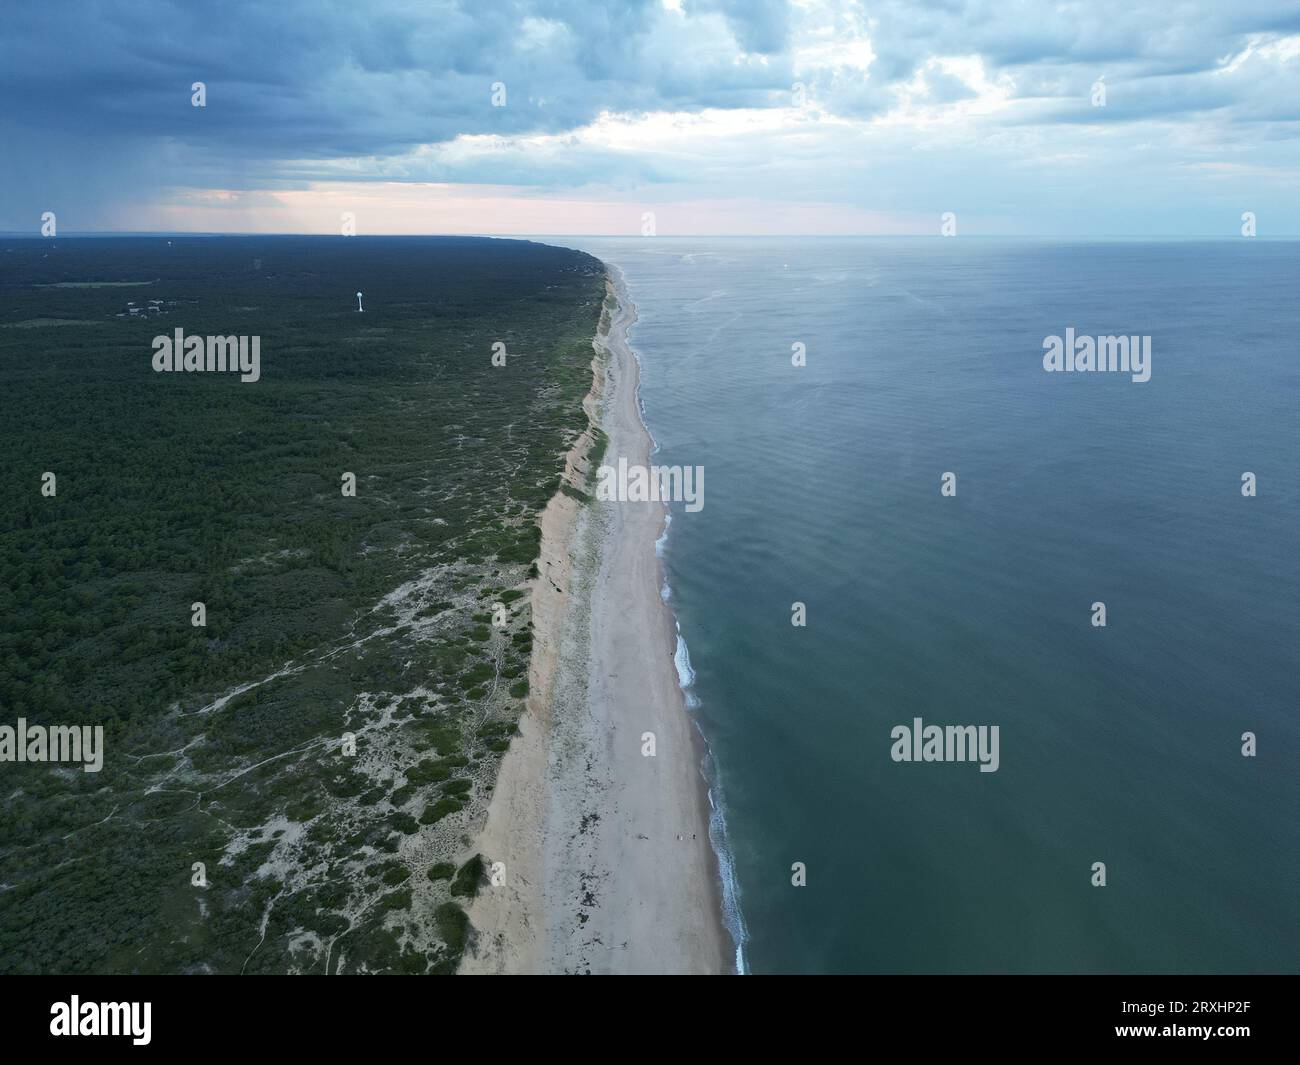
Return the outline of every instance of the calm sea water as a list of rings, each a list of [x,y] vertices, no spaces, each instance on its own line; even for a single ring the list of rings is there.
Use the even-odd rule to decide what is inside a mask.
[[[695,714],[716,760],[743,923],[745,963],[752,972],[1065,972],[1296,971],[1300,966],[1300,472],[1300,244],[1266,242],[1045,244],[966,240],[652,239],[567,241],[623,268],[641,317],[631,336],[643,363],[642,398],[661,462],[705,467],[705,508],[692,514],[677,505],[664,552],[673,605],[695,669]],[[1042,340],[1071,326],[1080,334],[1150,334],[1154,372],[1145,385],[1118,374],[1045,374]],[[1000,726],[1000,769],[982,774],[975,764],[901,764],[890,760],[891,729],[919,717],[927,724]],[[1242,498],[1242,471],[1258,474],[1258,498]],[[1258,735],[1258,757],[1241,756],[1244,731]],[[957,496],[941,497],[940,476],[957,474]],[[1106,602],[1107,627],[1091,626],[1093,602]],[[791,626],[793,602],[807,604],[807,627]],[[793,862],[806,863],[807,887],[791,886]],[[1107,886],[1091,886],[1093,862],[1105,862]],[[807,366],[791,367],[793,343],[806,344]]]

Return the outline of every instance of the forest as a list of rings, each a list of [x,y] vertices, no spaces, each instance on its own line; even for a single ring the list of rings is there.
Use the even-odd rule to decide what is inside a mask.
[[[565,451],[587,422],[580,403],[591,385],[592,343],[604,294],[603,265],[588,255],[529,242],[467,238],[193,237],[0,239],[0,476],[0,724],[104,727],[103,771],[57,765],[0,763],[0,972],[453,972],[470,931],[461,904],[482,879],[469,828],[482,813],[525,696],[531,639],[525,586],[540,542],[536,516],[557,488]],[[259,338],[260,375],[154,372],[153,339],[174,334]]]

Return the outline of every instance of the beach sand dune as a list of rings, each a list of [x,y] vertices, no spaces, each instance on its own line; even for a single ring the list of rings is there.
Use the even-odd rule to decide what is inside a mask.
[[[461,966],[461,973],[714,973],[731,971],[731,944],[722,923],[718,865],[708,839],[709,809],[699,734],[688,716],[673,661],[676,639],[673,616],[661,597],[662,571],[654,546],[664,527],[667,509],[660,503],[581,502],[558,492],[544,511],[539,575],[533,585],[534,650],[530,667],[530,694],[518,735],[507,752],[477,849],[491,862],[505,863],[505,884],[484,888],[469,910],[474,935]],[[609,438],[604,462],[649,465],[652,444],[638,411],[638,367],[626,337],[636,313],[619,273],[611,267],[586,411]],[[588,431],[570,453],[565,477],[582,486],[593,436]],[[655,755],[643,755],[646,733],[654,736]]]

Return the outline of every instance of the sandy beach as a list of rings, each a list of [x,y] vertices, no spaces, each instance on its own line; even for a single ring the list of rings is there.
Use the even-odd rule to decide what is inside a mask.
[[[664,527],[667,509],[660,503],[581,502],[558,492],[544,511],[539,576],[533,583],[534,644],[526,709],[504,762],[476,850],[505,866],[505,884],[484,888],[469,910],[474,933],[461,973],[719,973],[732,971],[732,944],[722,923],[718,866],[708,838],[709,804],[701,766],[702,742],[687,713],[673,661],[676,638],[672,614],[661,598],[662,571],[654,546]],[[610,439],[602,462],[650,465],[651,441],[637,409],[638,366],[626,339],[636,313],[618,272],[610,267],[605,312],[594,344],[593,389],[586,402],[588,416]],[[593,436],[589,429],[568,455],[566,478],[585,488]],[[645,733],[653,733],[655,754],[644,755]]]

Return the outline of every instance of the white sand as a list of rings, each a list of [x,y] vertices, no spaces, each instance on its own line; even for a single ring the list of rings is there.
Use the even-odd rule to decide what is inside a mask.
[[[708,805],[699,735],[688,717],[672,659],[676,641],[672,615],[661,597],[662,575],[654,544],[664,527],[666,509],[661,503],[578,502],[558,492],[544,512],[542,554],[532,596],[535,635],[527,707],[503,765],[477,849],[491,862],[505,863],[505,885],[483,888],[469,911],[475,934],[461,966],[462,973],[715,973],[732,971],[732,946],[722,923],[718,866],[708,840]],[[638,368],[625,336],[636,315],[619,274],[611,268],[609,290],[618,307],[602,321],[587,412],[610,438],[603,462],[649,465],[651,442],[639,415],[637,394]],[[569,454],[569,477],[582,485],[589,434]],[[654,732],[657,754],[642,756],[642,734]]]

